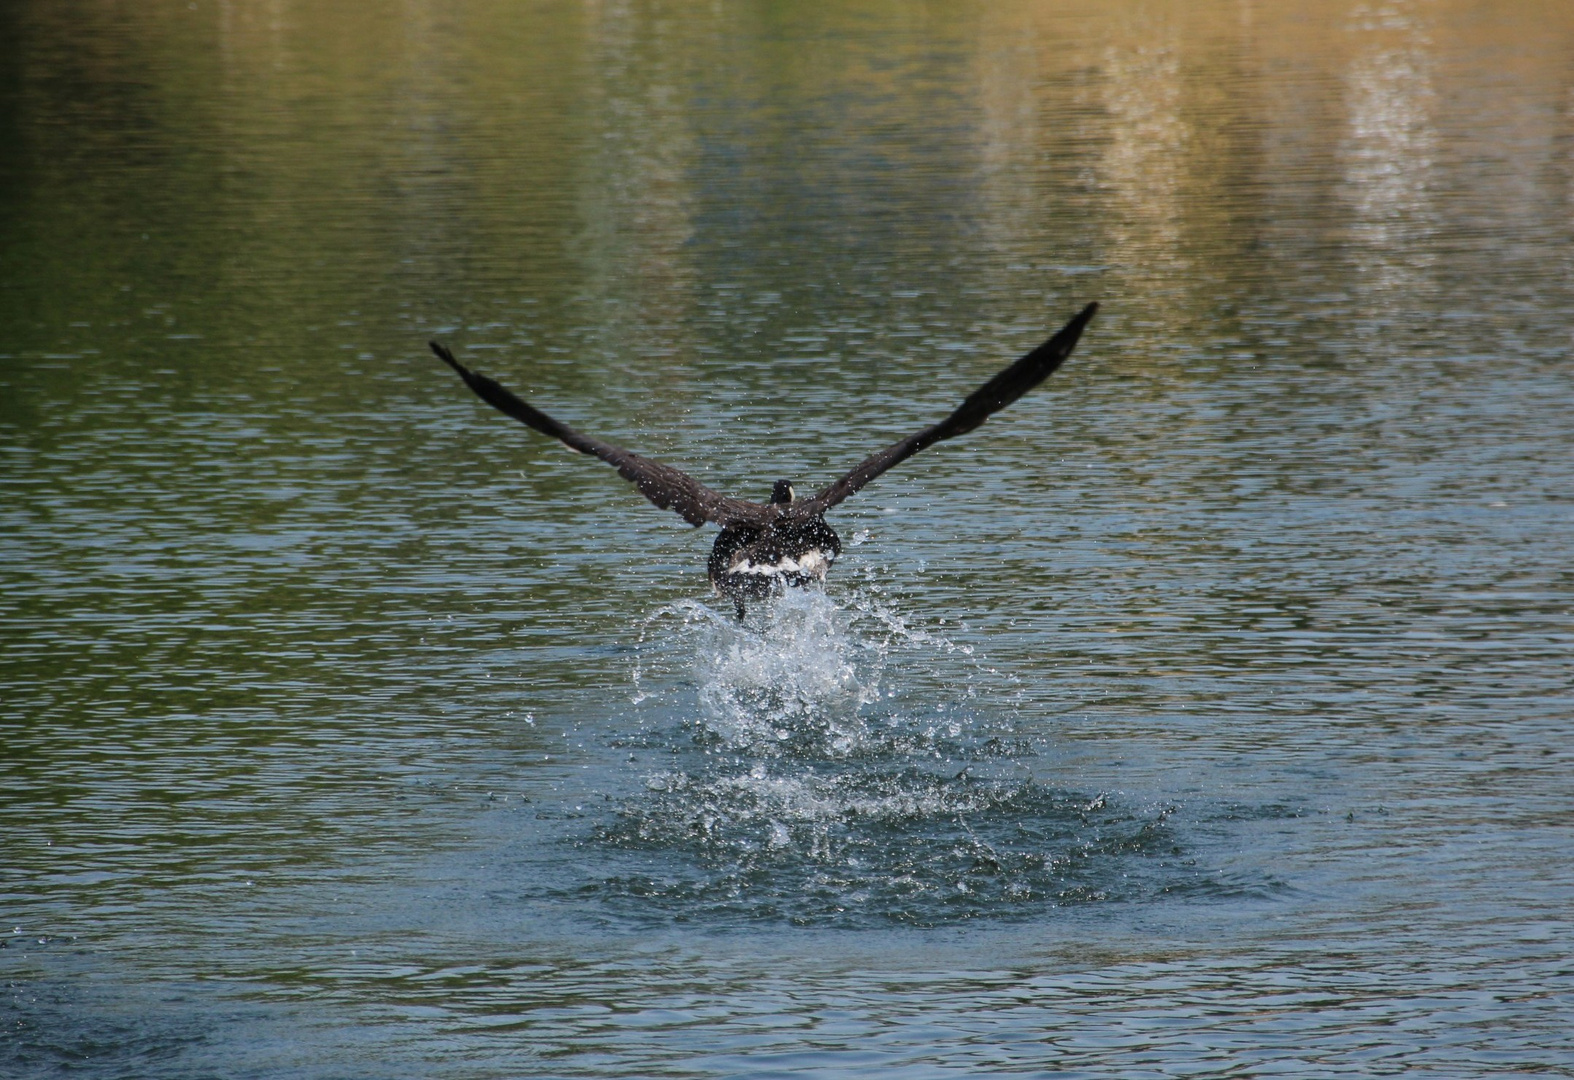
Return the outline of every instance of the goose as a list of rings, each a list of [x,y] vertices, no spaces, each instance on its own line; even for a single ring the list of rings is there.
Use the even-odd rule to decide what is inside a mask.
[[[889,469],[931,445],[969,432],[1041,383],[1067,360],[1099,305],[1090,302],[1056,334],[994,376],[942,420],[880,450],[810,497],[799,499],[790,480],[777,480],[766,503],[721,494],[680,470],[580,432],[542,412],[494,380],[461,364],[444,344],[432,340],[429,347],[484,402],[542,434],[555,438],[572,449],[608,462],[656,507],[673,510],[695,527],[711,522],[721,527],[706,565],[714,592],[733,601],[738,620],[745,618],[747,604],[794,587],[822,581],[841,551],[840,538],[823,515]]]

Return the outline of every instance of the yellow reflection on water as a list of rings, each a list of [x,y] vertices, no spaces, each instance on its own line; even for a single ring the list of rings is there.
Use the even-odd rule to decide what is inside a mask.
[[[471,283],[464,319],[484,324],[523,293],[556,306],[577,303],[609,349],[632,340],[658,355],[696,347],[684,324],[708,299],[700,284],[729,273],[716,254],[739,245],[758,262],[824,257],[827,288],[848,272],[870,273],[873,244],[887,245],[894,279],[921,262],[966,266],[1002,298],[1022,291],[1025,277],[1069,300],[1095,290],[1166,326],[1194,317],[1276,255],[1284,221],[1345,249],[1375,297],[1428,291],[1474,199],[1490,214],[1523,201],[1568,203],[1574,4],[1459,0],[999,2],[972,4],[828,4],[389,2],[321,5],[295,0],[53,4],[20,4],[16,115],[31,142],[9,217],[39,235],[96,237],[98,263],[126,265],[141,255],[115,227],[162,207],[174,232],[222,218],[231,238],[219,251],[173,244],[192,278],[243,291],[263,309],[310,303],[292,291],[301,252],[325,244],[389,267],[442,255],[448,272]],[[131,203],[92,178],[115,157],[148,169]],[[794,223],[821,212],[826,241],[808,240]],[[835,220],[881,228],[837,237]],[[166,142],[179,149],[160,160],[136,156]],[[451,323],[455,301],[428,314]]]

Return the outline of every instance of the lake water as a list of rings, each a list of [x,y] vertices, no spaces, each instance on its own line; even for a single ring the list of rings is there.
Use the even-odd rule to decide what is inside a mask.
[[[15,2],[0,8],[0,1064],[5,1076],[387,1078],[1048,1075],[1073,1077],[1574,1075],[1574,6],[1550,2],[589,3]],[[812,491],[876,448],[930,422],[1093,299],[1104,308],[1061,373],[979,430],[919,455],[832,512],[847,547],[827,584],[734,621],[703,576],[711,536],[649,506],[613,472],[487,410],[425,351],[432,336],[565,420],[753,499],[783,476]]]

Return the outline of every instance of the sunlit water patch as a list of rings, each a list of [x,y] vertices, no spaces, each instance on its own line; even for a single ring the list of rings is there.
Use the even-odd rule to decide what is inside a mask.
[[[824,925],[940,924],[982,917],[1017,917],[1049,907],[1234,889],[1202,873],[1174,819],[1175,803],[1086,788],[1058,771],[1052,742],[1022,724],[1010,681],[942,633],[913,627],[876,596],[861,592],[840,600],[818,591],[796,591],[739,623],[698,602],[663,608],[647,622],[632,679],[639,732],[618,742],[644,772],[644,788],[626,797],[578,843],[600,853],[605,871],[580,889],[637,918],[707,922],[762,919]]]

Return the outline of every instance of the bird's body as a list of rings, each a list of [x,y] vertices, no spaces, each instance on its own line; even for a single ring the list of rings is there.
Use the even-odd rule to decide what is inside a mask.
[[[1048,377],[1070,354],[1098,306],[1090,303],[1055,336],[1005,369],[971,395],[944,420],[890,445],[808,499],[797,499],[789,481],[777,481],[767,504],[720,495],[681,471],[580,433],[546,415],[488,377],[468,370],[442,344],[430,343],[434,353],[454,370],[478,396],[502,412],[580,452],[601,458],[613,466],[657,507],[673,509],[694,526],[713,521],[722,527],[708,561],[707,572],[716,591],[732,600],[741,619],[748,601],[760,599],[786,588],[823,580],[842,547],[836,533],[824,520],[824,514],[880,474],[928,446],[970,431]]]
[[[726,527],[718,535],[706,566],[714,590],[734,601],[741,619],[747,599],[762,599],[789,586],[798,587],[823,580],[841,549],[839,536],[820,516],[804,521],[785,516],[762,527],[735,525]]]

